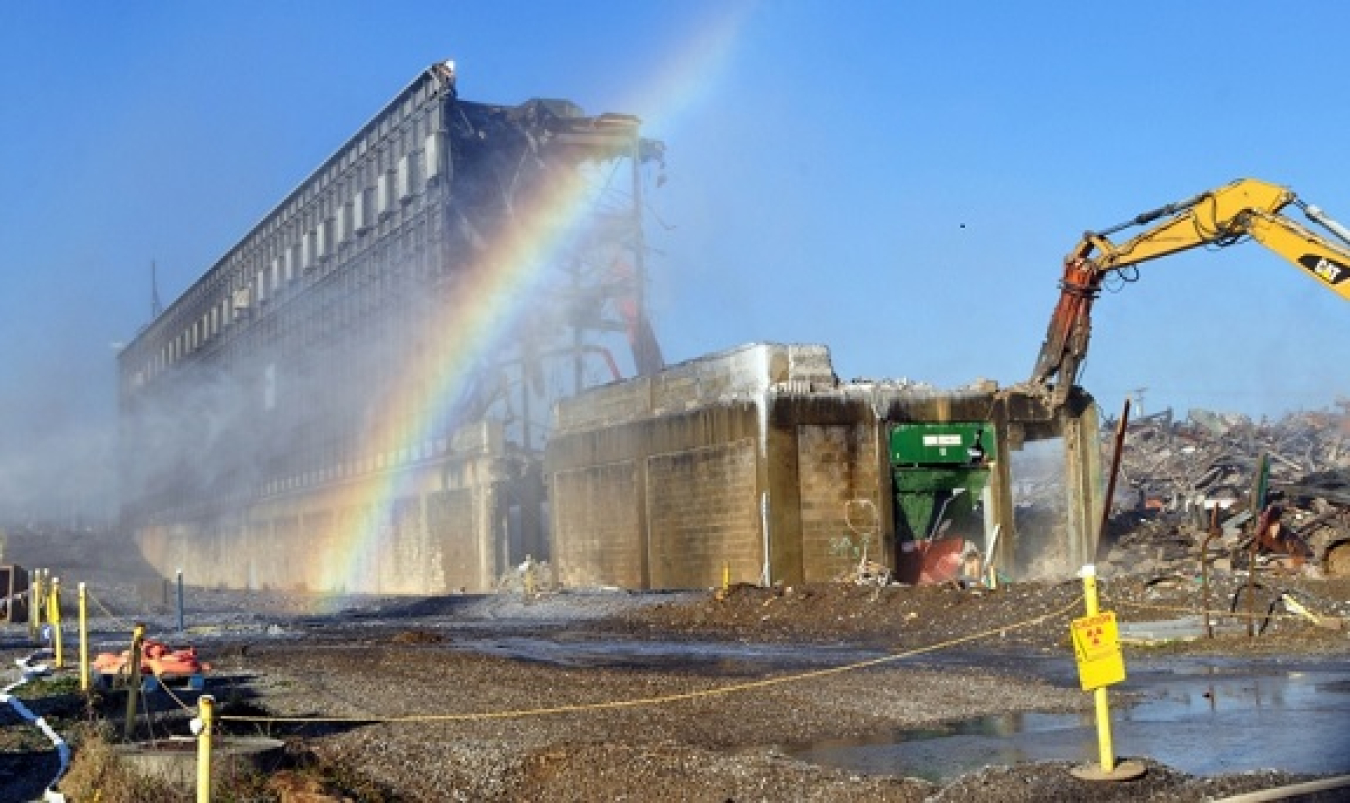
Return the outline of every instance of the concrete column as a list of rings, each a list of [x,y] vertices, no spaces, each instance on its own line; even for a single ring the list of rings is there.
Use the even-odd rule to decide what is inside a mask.
[[[767,534],[760,531],[761,543],[768,543],[768,557],[770,582],[801,583],[805,573],[800,510],[800,469],[798,465],[798,433],[795,425],[788,427],[767,426],[758,436],[765,440],[758,446],[756,496],[748,501],[759,515],[760,526],[768,529]],[[760,507],[767,500],[767,512]]]
[[[1095,406],[1088,404],[1081,411],[1066,407],[1062,414],[1062,426],[1065,455],[1065,479],[1067,523],[1066,568],[1071,568],[1094,562],[1103,500],[1101,457],[1098,433],[1099,421]]]
[[[651,518],[649,514],[648,488],[650,483],[649,474],[649,461],[651,449],[650,444],[644,444],[640,447],[641,453],[634,461],[636,475],[635,486],[636,498],[632,501],[636,507],[637,537],[637,552],[639,560],[640,589],[652,589],[651,557],[652,544],[651,529]]]
[[[1014,445],[1020,446],[1020,438],[1012,439],[1006,403],[998,403],[992,407],[996,447],[989,486],[994,526],[997,527],[998,539],[992,555],[987,556],[987,560],[991,560],[996,568],[1009,572],[1014,568],[1015,550],[1017,539],[1013,496],[1012,491],[1011,456]]]
[[[499,540],[497,510],[497,493],[495,488],[490,485],[482,486],[476,505],[474,535],[480,543],[479,588],[491,590],[496,588],[499,577],[497,573],[498,567],[504,565],[506,555],[499,555]]]
[[[879,532],[880,546],[878,561],[895,571],[899,564],[898,548],[896,538],[895,513],[895,492],[889,450],[890,422],[883,420],[873,420],[872,425],[872,441],[873,457],[872,462],[877,478],[877,511],[879,518]]]

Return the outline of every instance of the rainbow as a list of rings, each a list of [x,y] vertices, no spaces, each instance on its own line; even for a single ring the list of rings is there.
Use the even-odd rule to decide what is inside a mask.
[[[545,188],[526,209],[517,208],[518,220],[503,231],[454,291],[454,299],[441,316],[433,316],[432,331],[423,332],[422,342],[429,344],[404,370],[400,378],[381,394],[374,417],[365,423],[361,437],[374,453],[398,455],[417,451],[439,436],[479,359],[500,341],[536,294],[553,256],[561,252],[582,220],[587,192],[584,180],[558,181]],[[410,493],[408,484],[416,473],[378,465],[376,470],[342,487],[334,507],[340,512],[362,511],[360,515],[344,515],[335,524],[336,533],[317,557],[319,588],[335,590],[367,588],[373,560],[390,534],[394,502]]]
[[[495,241],[456,290],[455,300],[432,332],[426,332],[422,342],[430,344],[382,396],[377,415],[364,427],[362,442],[387,455],[414,452],[440,435],[481,356],[491,351],[530,304],[556,260],[594,209],[590,183],[568,170],[560,174],[523,208],[517,207],[515,223]],[[343,486],[333,507],[340,512],[329,538],[315,552],[312,569],[317,588],[334,591],[372,588],[371,568],[392,534],[395,501],[410,494],[415,472],[389,469],[377,470]],[[647,119],[668,122],[691,109],[712,84],[711,77],[732,50],[748,7],[723,12],[689,40],[649,86],[646,98],[669,98]],[[361,511],[354,515],[342,515],[341,511]],[[628,107],[642,109],[647,103]]]

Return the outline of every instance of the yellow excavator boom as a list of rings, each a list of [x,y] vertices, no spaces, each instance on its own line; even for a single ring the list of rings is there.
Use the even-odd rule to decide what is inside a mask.
[[[1102,231],[1086,233],[1065,258],[1060,296],[1029,383],[1049,393],[1053,402],[1061,404],[1076,381],[1090,340],[1091,308],[1107,275],[1155,259],[1202,246],[1226,246],[1250,238],[1297,266],[1329,290],[1350,301],[1350,232],[1316,207],[1302,201],[1290,189],[1246,177],[1219,188],[1141,214],[1117,226]],[[1328,232],[1325,236],[1282,214],[1290,206],[1297,206],[1309,220]],[[1118,244],[1110,236],[1137,226],[1152,226]]]

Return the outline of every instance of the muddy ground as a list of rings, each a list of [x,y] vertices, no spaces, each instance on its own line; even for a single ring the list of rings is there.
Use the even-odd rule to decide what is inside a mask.
[[[1091,699],[1071,679],[1043,677],[1041,657],[1059,655],[1072,668],[1068,621],[1083,614],[1080,581],[1014,584],[993,591],[949,586],[873,588],[839,584],[763,589],[745,586],[675,594],[599,593],[338,599],[187,588],[186,634],[176,634],[176,612],[137,575],[134,563],[57,540],[21,545],[11,541],[11,560],[56,567],[67,587],[83,578],[92,592],[95,640],[116,640],[129,620],[146,621],[152,634],[172,643],[193,642],[213,665],[207,690],[218,700],[224,732],[277,737],[288,747],[269,769],[271,799],[309,800],[514,801],[676,800],[685,801],[966,801],[1119,800],[1198,801],[1305,780],[1277,770],[1202,779],[1171,770],[1163,757],[1132,756],[1149,767],[1141,780],[1106,784],[1077,780],[1063,762],[991,767],[942,784],[917,778],[847,773],[790,759],[789,745],[1016,710],[1064,711],[1090,709]],[[1295,654],[1337,659],[1350,653],[1348,633],[1295,617],[1276,617],[1260,637],[1225,632],[1215,639],[1125,647],[1126,657],[1216,653],[1256,659]],[[1129,575],[1102,579],[1103,605],[1127,621],[1167,619],[1200,609],[1202,590],[1194,577]],[[0,738],[0,800],[21,799],[44,784],[55,759],[39,738]],[[1350,581],[1287,578],[1271,584],[1293,588],[1312,610],[1329,615],[1350,614]],[[194,695],[181,691],[186,710],[165,696],[157,697],[151,730],[158,738],[186,733]],[[11,624],[2,633],[5,659],[27,652],[25,632]],[[1238,580],[1217,578],[1210,608],[1225,608]],[[9,716],[0,723],[8,733],[25,727]],[[1306,800],[1346,799],[1332,791]]]

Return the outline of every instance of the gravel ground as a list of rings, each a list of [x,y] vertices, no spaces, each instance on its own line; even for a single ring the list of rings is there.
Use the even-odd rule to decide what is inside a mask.
[[[1078,583],[1014,585],[991,593],[945,587],[876,589],[839,585],[671,594],[557,593],[526,601],[517,595],[341,599],[188,589],[187,634],[176,640],[174,612],[148,603],[126,575],[90,582],[98,603],[94,632],[113,639],[133,617],[172,643],[190,639],[213,664],[210,687],[230,732],[273,735],[288,742],[288,763],[302,758],[344,768],[343,782],[304,800],[511,801],[671,800],[676,801],[1103,801],[1120,800],[1197,801],[1304,780],[1275,771],[1195,779],[1141,756],[1149,771],[1138,781],[1105,784],[1077,780],[1063,763],[990,767],[941,785],[917,778],[853,774],[794,760],[785,745],[862,736],[907,727],[1000,712],[1083,710],[1092,702],[1075,684],[1042,679],[1027,656],[1069,655],[1067,621],[1082,614]],[[1338,657],[1350,651],[1346,633],[1282,618],[1260,640],[1234,636],[1151,649],[1152,656],[1206,652],[1259,656],[1291,653]],[[1197,602],[1193,582],[1120,577],[1103,584],[1104,601],[1126,616],[1163,619]],[[2,751],[0,800],[7,800],[49,755],[38,742]],[[1345,613],[1347,584],[1325,581],[1299,587],[1321,612]],[[669,644],[724,645],[717,660],[672,659]],[[186,734],[186,715],[162,699],[156,727]],[[630,660],[604,665],[593,656],[611,644],[627,645]],[[278,789],[305,785],[280,766],[272,773]],[[959,649],[964,659],[954,666],[934,666],[938,652]],[[4,632],[7,657],[21,652],[13,629]],[[566,661],[538,649],[549,644],[569,647]],[[880,656],[885,659],[846,671],[822,671]],[[1330,793],[1301,800],[1346,799]],[[646,653],[633,645],[665,645]]]
[[[258,695],[272,713],[300,716],[319,713],[414,720],[356,728],[324,738],[320,752],[366,765],[374,778],[412,800],[563,800],[642,799],[657,789],[674,800],[790,799],[806,786],[819,787],[816,800],[912,800],[914,784],[895,779],[867,779],[820,771],[788,760],[774,750],[773,744],[863,735],[892,727],[1021,707],[1065,709],[1081,705],[1083,695],[1044,684],[970,672],[917,672],[893,666],[832,675],[729,694],[708,694],[734,683],[753,683],[770,675],[747,667],[722,666],[717,677],[671,670],[571,668],[427,648],[413,650],[375,643],[320,649],[269,647],[249,651],[243,671],[265,677]],[[562,708],[568,710],[503,718],[477,718],[478,713]],[[687,696],[665,703],[591,707],[682,695]],[[425,715],[468,716],[460,721],[417,721]]]

